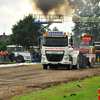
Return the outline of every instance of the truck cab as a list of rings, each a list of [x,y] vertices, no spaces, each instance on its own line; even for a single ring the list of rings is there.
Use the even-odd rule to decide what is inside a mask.
[[[49,67],[50,68],[59,66],[57,65],[67,66],[68,69],[70,69],[70,67],[72,64],[72,58],[73,50],[72,46],[73,42],[72,39],[73,41],[73,36],[66,35],[66,32],[64,32],[56,31],[58,32],[55,31],[51,32],[46,32],[46,35],[43,35],[42,42],[42,50],[41,48],[42,59],[43,69],[47,69],[48,65]]]

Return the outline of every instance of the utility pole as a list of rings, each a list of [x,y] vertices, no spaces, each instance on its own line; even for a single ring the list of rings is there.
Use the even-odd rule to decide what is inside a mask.
[[[4,24],[4,33],[6,33],[6,24]]]

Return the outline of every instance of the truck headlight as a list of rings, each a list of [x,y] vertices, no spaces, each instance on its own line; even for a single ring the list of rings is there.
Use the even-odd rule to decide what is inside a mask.
[[[42,56],[42,61],[46,61],[47,60],[43,57]]]
[[[65,57],[64,60],[67,61],[68,61],[68,57]]]

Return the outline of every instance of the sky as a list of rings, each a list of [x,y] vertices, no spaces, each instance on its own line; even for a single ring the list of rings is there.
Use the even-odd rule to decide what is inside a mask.
[[[33,12],[31,5],[29,4],[29,0],[0,0],[0,35],[3,35],[4,31],[6,35],[12,34],[12,30],[11,29],[13,25],[17,23],[17,20],[18,22],[21,18],[22,20],[25,14],[26,16],[30,13],[34,14],[38,14],[34,11]],[[56,26],[60,31],[69,32],[71,33],[71,27],[75,26],[74,25],[72,21],[72,19],[70,16],[68,20],[67,18],[67,22],[62,23],[52,24],[50,27],[51,30]]]

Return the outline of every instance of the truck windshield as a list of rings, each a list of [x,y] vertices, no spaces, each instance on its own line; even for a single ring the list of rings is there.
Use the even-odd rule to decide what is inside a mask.
[[[68,46],[68,37],[67,36],[65,37],[44,37],[43,42],[43,46]]]

